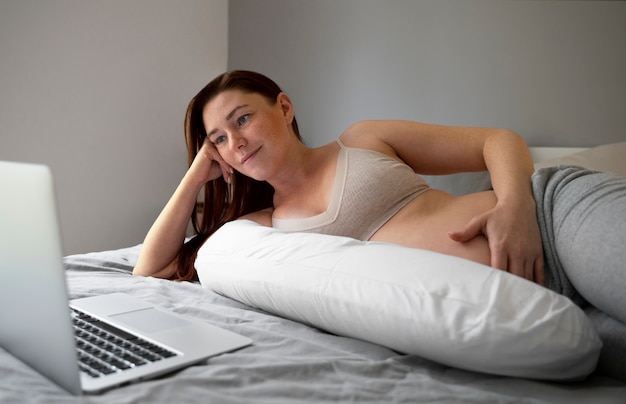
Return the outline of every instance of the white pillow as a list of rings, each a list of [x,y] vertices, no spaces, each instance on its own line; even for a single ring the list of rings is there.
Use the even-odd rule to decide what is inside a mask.
[[[535,163],[535,168],[539,168],[563,165],[575,165],[590,169],[611,172],[626,177],[626,142],[618,142],[620,143],[607,144],[595,147],[576,153],[566,156],[547,160]]]
[[[455,367],[501,375],[550,380],[576,380],[594,371],[601,346],[600,339],[584,313],[566,298],[514,275],[456,257],[386,243],[364,242],[349,238],[309,233],[286,233],[248,221],[241,220],[228,223],[212,236],[199,251],[195,266],[203,286],[251,306],[341,335],[373,342],[404,353],[413,354]]]

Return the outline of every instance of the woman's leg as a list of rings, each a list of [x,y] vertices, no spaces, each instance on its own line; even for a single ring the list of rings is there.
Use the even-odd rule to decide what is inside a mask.
[[[563,269],[569,280],[581,296],[591,304],[610,316],[626,324],[626,178],[606,173],[584,171],[566,183],[553,195],[553,216],[554,245]]]
[[[537,206],[537,213],[542,235],[546,267],[546,286],[569,297],[583,308],[598,332],[603,343],[603,347],[598,365],[598,372],[626,381],[626,178],[606,173],[594,172],[573,167],[552,167],[537,171],[533,177],[533,189]]]

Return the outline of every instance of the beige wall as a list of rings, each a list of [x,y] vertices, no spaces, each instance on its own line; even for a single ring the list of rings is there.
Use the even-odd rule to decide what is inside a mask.
[[[152,222],[173,191],[186,168],[186,155],[183,138],[183,121],[186,106],[192,96],[214,76],[227,68],[228,0],[118,0],[96,1],[70,0],[1,0],[0,5],[0,159],[50,164],[55,176],[66,254],[124,247],[140,243]]]

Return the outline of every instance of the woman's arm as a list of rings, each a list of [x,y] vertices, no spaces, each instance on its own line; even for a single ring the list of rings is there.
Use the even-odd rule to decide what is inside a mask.
[[[544,284],[543,261],[543,252],[536,214],[536,206],[532,191],[530,178],[534,170],[533,163],[524,140],[513,132],[504,133],[487,137],[483,149],[484,160],[491,177],[492,185],[497,198],[497,205],[491,210],[473,218],[463,229],[450,232],[450,237],[457,242],[466,242],[478,235],[485,235],[489,242],[491,254],[491,265],[536,282],[540,284]]]
[[[488,238],[492,256],[490,265],[538,282],[543,283],[543,255],[530,179],[534,169],[531,158],[524,140],[514,132],[505,129],[443,126],[404,121],[363,121],[354,125],[341,135],[342,141],[348,146],[373,149],[400,159],[413,168],[417,173],[435,175],[463,172],[488,170],[497,199],[497,204],[495,208],[471,220],[464,229],[451,229],[450,238],[464,243],[481,234]]]
[[[165,278],[169,278],[175,274],[178,254],[184,241],[192,212],[197,200],[197,196],[203,185],[207,182],[223,176],[226,181],[233,170],[221,159],[215,148],[206,140],[186,174],[170,199],[154,223],[146,236],[136,265],[133,271],[133,275],[150,276]]]
[[[488,169],[485,153],[490,153],[486,148],[487,144],[505,146],[506,150],[499,150],[506,155],[518,153],[520,146],[525,150],[525,144],[521,138],[514,133],[505,129],[449,126],[428,124],[408,121],[382,120],[378,121],[361,121],[348,128],[341,136],[342,142],[349,146],[373,149],[400,159],[410,166],[418,173],[428,175],[437,175],[484,170]],[[531,161],[528,155],[528,160],[520,164],[527,164]],[[508,156],[509,161],[516,158]]]

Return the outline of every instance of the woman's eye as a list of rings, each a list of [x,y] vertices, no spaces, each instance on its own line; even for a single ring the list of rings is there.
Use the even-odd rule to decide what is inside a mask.
[[[218,145],[226,141],[226,136],[222,135],[215,137],[214,141],[212,142],[216,145]]]
[[[246,123],[248,120],[250,116],[249,114],[245,114],[238,118],[237,123],[240,126]]]

